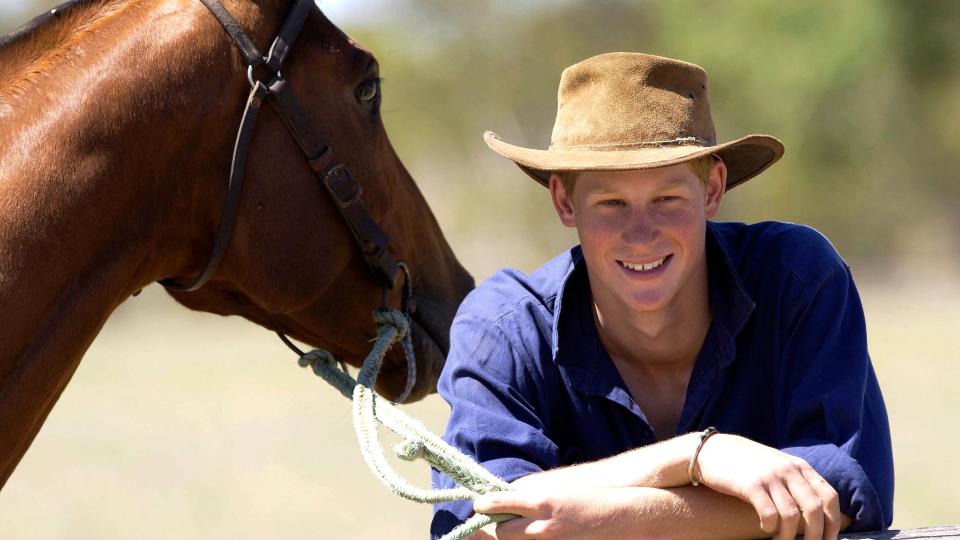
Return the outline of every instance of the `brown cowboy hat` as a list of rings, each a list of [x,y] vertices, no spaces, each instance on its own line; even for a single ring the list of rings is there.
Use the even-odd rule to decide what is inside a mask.
[[[780,158],[784,151],[783,143],[769,135],[750,135],[718,145],[709,105],[706,72],[694,64],[648,54],[616,52],[594,56],[567,68],[562,72],[558,96],[558,110],[550,144],[547,150],[531,149],[509,144],[488,130],[483,139],[493,151],[513,161],[525,172],[544,186],[548,185],[550,174],[557,171],[591,171],[644,169],[668,166],[715,154],[723,160],[728,169],[727,190],[757,175]]]

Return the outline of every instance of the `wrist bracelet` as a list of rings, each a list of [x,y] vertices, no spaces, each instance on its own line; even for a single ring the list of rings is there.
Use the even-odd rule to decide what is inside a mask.
[[[707,439],[720,432],[716,428],[711,426],[705,429],[700,435],[700,439],[691,459],[688,468],[688,475],[692,486],[697,486],[701,483],[695,476],[695,468],[699,454]]]

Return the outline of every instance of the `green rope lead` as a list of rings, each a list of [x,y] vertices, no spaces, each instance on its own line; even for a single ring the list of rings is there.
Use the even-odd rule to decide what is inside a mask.
[[[375,394],[374,385],[386,353],[394,343],[401,341],[408,360],[408,369],[413,360],[407,315],[394,310],[379,310],[373,313],[379,333],[355,380],[345,370],[339,367],[336,358],[328,351],[314,350],[302,355],[298,363],[303,367],[310,366],[315,373],[353,401],[353,420],[361,452],[367,464],[377,477],[395,494],[420,503],[434,503],[475,498],[478,494],[511,489],[508,484],[428,430],[423,424],[409,416]],[[460,487],[440,490],[426,490],[412,485],[396,473],[385,458],[376,427],[379,422],[405,440],[394,449],[400,458],[409,461],[422,459],[452,479]],[[446,535],[440,540],[462,540],[487,525],[515,518],[515,514],[476,514]]]

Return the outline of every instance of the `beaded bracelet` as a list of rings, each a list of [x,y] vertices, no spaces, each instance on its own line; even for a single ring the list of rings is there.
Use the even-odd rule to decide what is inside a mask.
[[[695,468],[699,454],[707,439],[720,432],[716,428],[711,426],[705,429],[700,435],[700,439],[697,447],[690,461],[688,468],[688,474],[692,486],[696,486],[700,485],[700,480],[697,479],[694,474]]]

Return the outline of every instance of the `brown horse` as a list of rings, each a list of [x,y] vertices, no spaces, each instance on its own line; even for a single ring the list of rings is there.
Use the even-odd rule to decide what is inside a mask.
[[[162,279],[188,283],[207,263],[219,231],[234,140],[249,88],[243,57],[208,9],[196,0],[73,0],[40,17],[0,41],[0,487],[5,482],[28,447],[104,322],[118,305],[146,285]],[[235,314],[332,352],[358,366],[375,331],[370,312],[382,304],[382,289],[361,256],[350,230],[279,116],[266,106],[254,129],[231,242],[209,283],[194,292],[170,292],[186,307],[226,315]],[[379,116],[379,83],[376,60],[312,7],[282,70],[309,121],[363,188],[362,203],[391,240],[389,251],[409,266],[415,304],[412,327],[419,375],[411,397],[416,399],[432,391],[447,348],[447,330],[458,303],[474,283],[454,256],[417,187],[393,151]],[[291,0],[234,0],[223,2],[261,51],[266,49],[290,8]],[[406,364],[399,352],[388,357],[377,389],[387,396],[397,396],[406,383]],[[393,287],[386,301],[399,306],[402,287]]]

